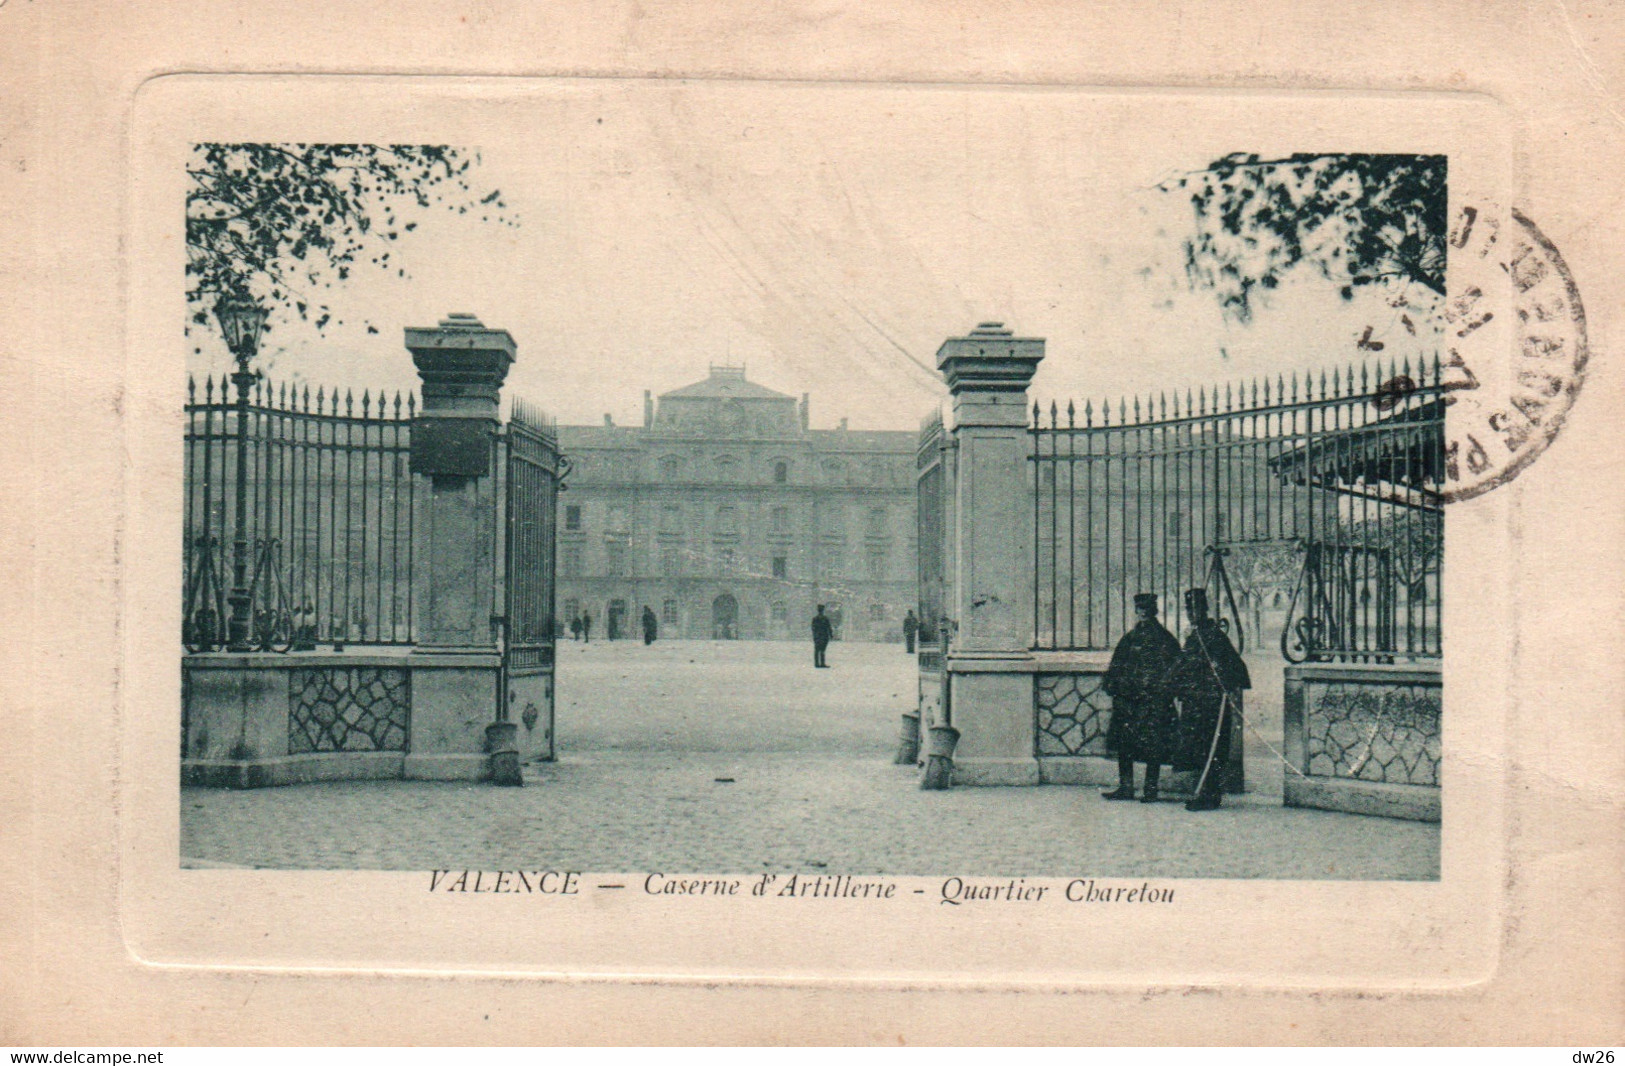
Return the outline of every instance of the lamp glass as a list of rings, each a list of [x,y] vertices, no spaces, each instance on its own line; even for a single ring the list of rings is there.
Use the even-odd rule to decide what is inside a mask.
[[[234,298],[221,298],[216,304],[214,309],[228,347],[237,357],[245,359],[252,358],[256,351],[259,338],[268,314],[268,310],[251,300]]]

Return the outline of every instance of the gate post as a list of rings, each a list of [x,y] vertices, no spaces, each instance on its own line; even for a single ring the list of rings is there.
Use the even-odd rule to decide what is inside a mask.
[[[498,481],[495,464],[501,387],[517,352],[514,340],[505,330],[487,328],[473,315],[452,314],[434,327],[407,327],[404,338],[422,382],[422,406],[411,430],[412,475],[428,480],[414,536],[417,631],[412,656],[412,712],[404,776],[435,779],[479,779],[490,775],[486,727],[496,721],[500,705],[501,662],[494,582],[498,536]]]
[[[1028,785],[1039,783],[1033,724],[1032,598],[1033,594],[1033,501],[1029,490],[1031,439],[1028,430],[1027,386],[1044,354],[1044,339],[1015,337],[999,323],[981,323],[966,336],[947,339],[938,350],[937,363],[952,396],[952,446],[957,449],[949,550],[947,608],[952,632],[946,664],[949,714],[961,737],[955,754],[954,781],[965,784]]]

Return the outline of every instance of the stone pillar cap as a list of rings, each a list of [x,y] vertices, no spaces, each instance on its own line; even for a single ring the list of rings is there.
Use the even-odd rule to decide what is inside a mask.
[[[1045,339],[1017,337],[1000,322],[982,322],[964,337],[951,337],[944,341],[937,353],[937,365],[951,391],[957,394],[964,391],[1025,391],[1045,353]]]

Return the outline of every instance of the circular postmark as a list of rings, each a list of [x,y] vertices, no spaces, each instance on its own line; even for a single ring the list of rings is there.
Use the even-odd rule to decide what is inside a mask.
[[[1526,217],[1514,208],[1507,223],[1492,209],[1468,205],[1458,211],[1449,238],[1450,261],[1445,312],[1447,353],[1439,386],[1446,413],[1441,500],[1447,503],[1470,499],[1506,483],[1535,461],[1558,434],[1582,387],[1589,353],[1584,307],[1570,270],[1553,243]]]

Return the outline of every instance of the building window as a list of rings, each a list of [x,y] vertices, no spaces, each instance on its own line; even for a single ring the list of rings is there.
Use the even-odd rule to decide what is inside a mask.
[[[886,567],[886,552],[882,549],[871,549],[867,557],[867,570],[868,578],[873,581],[881,581],[885,579]]]
[[[580,601],[576,598],[569,598],[564,601],[564,617],[567,625],[569,621],[578,617],[580,612]]]
[[[717,510],[717,531],[721,533],[737,533],[737,509],[730,505],[722,505]]]
[[[662,606],[662,615],[661,620],[664,625],[673,626],[677,625],[679,621],[679,608],[677,599],[664,599]]]
[[[843,573],[844,546],[837,544],[826,544],[824,548],[824,563],[823,570],[826,575],[837,576]]]
[[[790,513],[788,506],[774,506],[771,511],[770,515],[771,531],[780,533],[789,531]]]
[[[867,513],[866,534],[871,537],[878,537],[884,535],[886,522],[886,510],[882,507],[870,508]]]
[[[660,555],[662,573],[666,576],[671,577],[681,576],[682,570],[682,553],[680,548],[676,546],[663,546]]]
[[[565,529],[571,531],[578,531],[582,529],[582,507],[578,505],[567,505],[565,509]]]
[[[733,548],[729,547],[723,547],[718,550],[717,556],[720,570],[724,573],[733,573],[735,564],[735,553]]]
[[[774,601],[770,606],[770,616],[772,620],[777,623],[783,623],[787,621],[788,617],[787,605],[781,601]]]
[[[773,468],[773,479],[775,483],[786,483],[788,479],[788,471],[789,467],[787,461],[779,460],[774,463]]]
[[[885,604],[872,604],[869,608],[869,617],[872,622],[882,622],[886,621],[887,611]]]
[[[662,479],[669,482],[678,480],[682,473],[682,460],[674,456],[669,456],[661,459],[660,464],[660,474]]]
[[[626,565],[627,557],[626,544],[618,541],[613,541],[606,544],[606,575],[614,577],[626,576]]]
[[[664,504],[661,509],[660,523],[659,530],[664,533],[676,533],[681,531],[682,514],[680,505],[674,504]]]
[[[774,578],[780,579],[784,579],[788,577],[788,561],[786,556],[781,555],[772,557],[772,574]]]
[[[563,576],[568,577],[577,577],[582,575],[582,549],[580,544],[565,544],[563,548],[560,563]]]
[[[736,463],[731,456],[718,456],[713,463],[717,480],[725,482],[734,480]]]
[[[619,505],[613,505],[608,510],[606,521],[606,528],[608,532],[625,533],[628,528],[626,507]]]
[[[846,475],[846,468],[844,462],[837,460],[829,460],[822,464],[826,480],[832,484],[839,484],[844,483]]]

